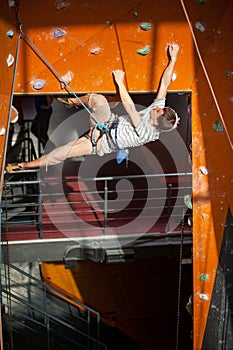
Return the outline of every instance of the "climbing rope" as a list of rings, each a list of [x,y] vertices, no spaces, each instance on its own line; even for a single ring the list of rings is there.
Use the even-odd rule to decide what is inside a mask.
[[[182,288],[181,290],[182,282],[182,269],[183,249],[184,237],[185,217],[186,211],[185,206],[185,202],[182,209],[181,229],[180,236],[179,254],[178,269],[178,275],[177,296],[177,312],[176,333],[176,350],[180,349],[179,348],[179,334],[180,330],[181,312],[181,294]],[[187,111],[188,117],[186,120],[186,141],[185,139],[186,145],[190,145],[191,142],[190,137],[189,129],[191,125],[191,111]],[[186,160],[185,167],[185,181],[187,178],[187,167],[188,163]],[[183,186],[183,199],[185,196],[185,186]],[[189,106],[189,101],[188,104]]]
[[[104,130],[108,131],[108,127],[104,124],[100,123],[97,119],[91,112],[89,109],[82,101],[68,84],[62,77],[55,69],[52,65],[47,59],[36,46],[26,34],[22,31],[22,26],[20,29],[20,34],[24,39],[31,47],[37,54],[39,57],[48,68],[52,71],[55,76],[60,82],[60,83],[64,84],[66,90],[73,95],[86,110],[89,114],[91,118],[95,121],[96,125],[96,127],[100,130]]]
[[[192,25],[185,6],[183,0],[180,0],[184,13],[190,29],[193,39],[194,43],[199,59],[207,81],[211,92],[217,109],[222,123],[224,128],[229,142],[232,149],[233,149],[233,144],[231,140],[231,138],[224,120],[221,110],[219,105],[214,91],[210,80],[201,55],[200,52],[195,35],[193,30]]]
[[[185,211],[183,210],[181,225],[182,225],[181,230],[180,240],[179,259],[178,279],[178,286],[177,305],[177,313],[176,332],[176,350],[180,349],[179,348],[179,340],[180,322],[180,311],[181,297],[181,293],[182,275],[182,266],[183,250],[184,232],[184,225]]]

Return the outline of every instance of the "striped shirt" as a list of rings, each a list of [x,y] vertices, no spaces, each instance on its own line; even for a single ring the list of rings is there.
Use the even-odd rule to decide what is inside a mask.
[[[117,138],[117,144],[120,149],[125,149],[140,146],[146,143],[159,139],[160,132],[154,126],[149,123],[150,115],[151,110],[157,107],[164,108],[166,99],[164,97],[159,99],[155,99],[153,103],[145,109],[139,112],[142,117],[142,119],[136,128],[132,124],[130,117],[126,115],[118,117]],[[102,150],[104,154],[113,152],[110,148],[105,135],[103,135]],[[114,128],[111,132],[111,135],[114,141],[115,139],[115,131]]]

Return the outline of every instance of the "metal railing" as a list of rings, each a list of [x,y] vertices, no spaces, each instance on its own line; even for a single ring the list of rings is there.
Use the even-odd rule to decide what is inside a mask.
[[[190,211],[185,205],[184,201],[185,195],[191,198],[192,188],[192,173],[182,173],[103,177],[91,178],[80,178],[76,176],[71,176],[61,179],[54,177],[47,177],[41,180],[39,170],[27,170],[12,174],[5,174],[5,189],[2,200],[2,226],[3,238],[6,230],[9,237],[14,234],[14,239],[23,235],[26,239],[35,238],[80,237],[119,234],[138,234],[172,232],[178,228],[185,211],[187,216]],[[118,185],[124,183],[119,187]]]
[[[47,285],[30,274],[13,265],[9,264],[7,267],[7,272],[2,269],[1,276],[2,287],[1,292],[2,305],[4,310],[3,317],[3,323],[12,328],[10,332],[16,335],[20,330],[21,335],[28,337],[34,341],[38,337],[41,345],[41,349],[57,349],[84,349],[103,350],[108,348],[100,340],[100,314],[96,311],[53,287]]]

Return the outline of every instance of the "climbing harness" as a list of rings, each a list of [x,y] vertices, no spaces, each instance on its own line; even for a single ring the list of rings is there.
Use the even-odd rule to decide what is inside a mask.
[[[97,154],[97,144],[99,140],[104,136],[102,135],[106,135],[106,139],[109,147],[113,152],[117,152],[116,160],[119,165],[124,159],[128,158],[129,151],[126,149],[120,149],[120,148],[117,141],[117,136],[118,120],[109,123],[107,127],[108,128],[100,128],[98,124],[92,129],[91,134],[91,136],[89,133],[84,135],[87,139],[91,141],[92,145],[92,153],[93,155]],[[100,132],[97,138],[96,137],[96,130],[99,130]]]
[[[104,127],[104,128],[98,124],[91,130],[91,135],[88,134],[90,133],[85,134],[84,137],[91,141],[92,145],[92,154],[95,155],[97,154],[97,145],[98,141],[102,138],[104,134],[108,134],[109,133],[109,129]],[[96,139],[96,132],[98,129],[100,133]]]

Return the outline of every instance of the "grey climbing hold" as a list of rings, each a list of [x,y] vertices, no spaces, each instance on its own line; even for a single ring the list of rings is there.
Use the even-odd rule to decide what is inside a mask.
[[[137,53],[141,55],[147,55],[150,51],[150,45],[148,45],[143,48],[137,50]]]
[[[15,7],[15,1],[13,0],[8,0],[9,7]]]
[[[138,17],[138,12],[135,11],[133,14],[134,18],[137,19]]]
[[[33,84],[33,88],[36,90],[38,90],[42,89],[45,85],[45,81],[41,79],[37,79],[39,80],[35,80]]]
[[[70,2],[68,1],[60,0],[56,0],[55,3],[55,7],[57,11],[64,9],[70,6]]]
[[[14,31],[11,29],[7,31],[6,35],[11,38],[14,36]]]
[[[67,34],[66,31],[58,28],[59,29],[55,29],[54,32],[54,38],[56,39],[63,36]]]
[[[206,167],[204,166],[200,166],[200,168],[201,172],[205,175],[208,175],[208,171]]]
[[[221,124],[219,120],[217,120],[214,124],[214,128],[216,132],[224,132],[224,129]]]
[[[204,25],[205,24],[203,24],[200,22],[196,22],[195,25],[196,29],[201,30],[199,31],[204,32],[206,29]]]
[[[13,58],[12,54],[9,54],[7,58],[7,63],[8,67],[12,66],[14,62],[14,56]]]
[[[1,128],[0,129],[0,136],[1,136],[5,135],[6,131],[7,130],[3,127]]]
[[[140,28],[146,31],[148,31],[152,29],[152,24],[150,23],[141,23]]]
[[[93,46],[95,47],[92,47],[90,51],[92,53],[90,54],[97,55],[101,50],[101,48],[97,46]]]

